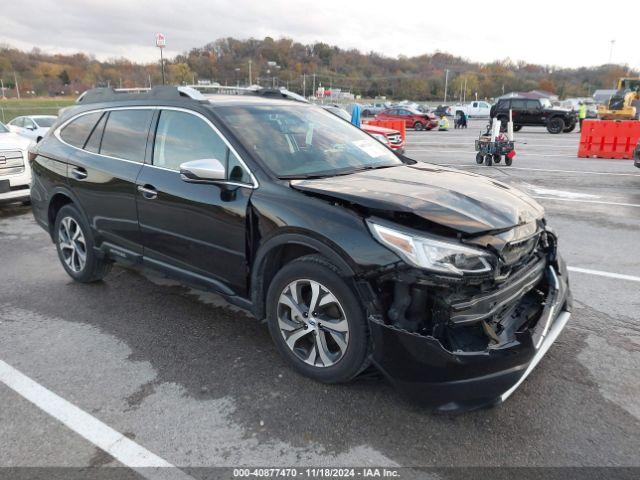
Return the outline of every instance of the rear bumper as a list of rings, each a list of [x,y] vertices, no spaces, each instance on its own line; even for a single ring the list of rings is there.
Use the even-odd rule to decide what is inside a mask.
[[[534,326],[527,330],[516,333],[515,340],[505,345],[480,351],[449,351],[435,338],[410,332],[369,319],[374,345],[374,363],[402,394],[423,406],[443,412],[469,410],[498,404],[506,400],[521,384],[539,363],[564,328],[570,317],[572,301],[565,267],[548,265],[545,272],[549,288],[543,309]]]

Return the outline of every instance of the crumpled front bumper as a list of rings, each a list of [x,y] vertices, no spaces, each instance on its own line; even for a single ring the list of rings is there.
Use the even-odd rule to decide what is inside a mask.
[[[545,272],[548,289],[544,307],[535,325],[530,329],[516,333],[516,340],[501,347],[472,352],[447,350],[436,338],[406,331],[383,323],[372,316],[369,321],[374,345],[373,362],[394,385],[397,389],[411,400],[440,411],[468,410],[497,404],[506,400],[520,385],[537,365],[564,328],[570,316],[572,302],[566,268],[561,258],[546,266]]]

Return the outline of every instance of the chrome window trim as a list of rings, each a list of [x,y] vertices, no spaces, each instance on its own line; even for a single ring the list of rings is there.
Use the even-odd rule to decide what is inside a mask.
[[[75,115],[64,121],[61,125],[57,127],[53,133],[58,140],[65,145],[84,152],[106,158],[127,162],[173,172],[179,175],[179,171],[158,166],[148,163],[135,161],[88,151],[65,142],[60,135],[61,130],[74,120],[82,116],[94,113],[124,110],[168,110],[184,112],[195,116],[205,121],[208,125],[222,140],[230,151],[236,156],[251,178],[253,184],[228,181],[218,181],[214,183],[244,187],[255,189],[259,188],[259,183],[253,173],[244,160],[226,138],[212,122],[206,117],[198,112],[193,111],[185,108],[169,106],[154,105],[152,106],[136,106],[114,107],[99,108],[86,111]]]

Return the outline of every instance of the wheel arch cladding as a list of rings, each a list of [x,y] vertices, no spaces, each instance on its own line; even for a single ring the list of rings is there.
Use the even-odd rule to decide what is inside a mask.
[[[258,318],[264,318],[266,311],[265,306],[266,294],[271,281],[279,270],[286,264],[297,258],[315,254],[320,255],[337,268],[340,275],[346,277],[355,275],[354,270],[340,254],[338,248],[308,235],[300,233],[283,233],[273,237],[265,242],[258,251],[254,262],[251,274],[251,283],[253,287],[251,292],[255,313]]]

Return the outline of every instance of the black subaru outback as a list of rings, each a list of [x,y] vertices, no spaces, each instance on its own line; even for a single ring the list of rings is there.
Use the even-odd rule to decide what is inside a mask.
[[[575,129],[577,121],[576,115],[573,111],[552,106],[551,102],[547,98],[539,99],[531,99],[514,97],[499,100],[490,110],[490,118],[497,118],[502,121],[504,129],[509,119],[509,110],[512,110],[512,117],[514,125],[514,131],[518,131],[524,126],[545,126],[548,132],[553,134],[568,133]]]
[[[270,333],[283,358],[300,373],[322,382],[347,382],[368,368],[376,368],[402,390],[423,404],[443,410],[466,409],[495,404],[507,398],[533,369],[563,329],[570,315],[571,304],[566,267],[557,251],[557,238],[546,224],[543,209],[529,196],[493,179],[400,157],[358,128],[318,107],[282,98],[281,92],[257,91],[248,95],[204,96],[192,90],[160,87],[138,94],[101,90],[89,91],[78,105],[64,111],[44,139],[29,152],[33,168],[32,204],[36,220],[52,236],[63,268],[77,282],[95,282],[106,276],[114,262],[154,269],[196,286],[216,292],[268,321]]]

